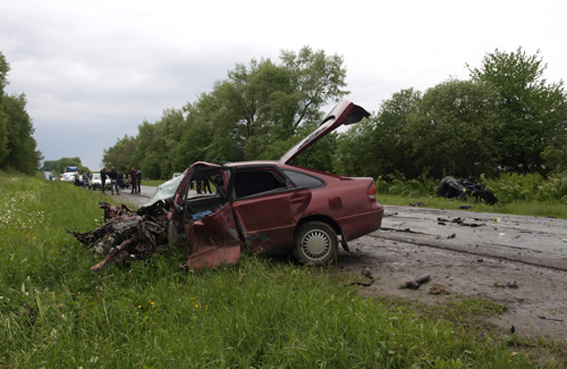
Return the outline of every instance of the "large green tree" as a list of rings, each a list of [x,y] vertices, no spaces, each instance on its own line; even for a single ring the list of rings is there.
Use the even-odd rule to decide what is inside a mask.
[[[349,91],[343,90],[346,71],[342,64],[344,59],[336,55],[328,56],[322,51],[315,51],[305,46],[298,54],[287,51],[281,51],[282,64],[276,64],[270,60],[252,60],[249,65],[237,64],[234,70],[229,71],[227,79],[216,83],[211,93],[202,95],[200,100],[208,105],[213,106],[214,110],[204,108],[201,101],[185,106],[189,116],[201,116],[198,120],[207,122],[214,132],[211,137],[211,147],[207,155],[216,158],[227,160],[275,159],[288,148],[278,144],[282,141],[293,142],[303,127],[317,124],[321,116],[321,107],[330,101],[337,101]],[[202,115],[206,110],[207,116]]]
[[[523,173],[530,172],[546,172],[546,166],[542,154],[548,146],[553,144],[554,137],[558,131],[563,132],[566,127],[565,105],[566,97],[563,87],[563,81],[550,83],[542,76],[547,66],[539,56],[539,51],[534,55],[529,55],[520,47],[514,52],[507,53],[498,50],[485,56],[480,68],[469,68],[470,74],[473,80],[489,84],[495,88],[498,94],[497,102],[500,116],[503,124],[498,141],[500,142],[502,155],[500,163],[503,170]]]
[[[423,93],[412,88],[409,88],[393,94],[392,98],[386,101],[381,106],[377,118],[376,126],[372,135],[380,156],[377,162],[381,162],[381,173],[386,173],[390,174],[401,173],[409,178],[413,178],[421,174],[421,169],[417,166],[411,151],[414,143],[413,139],[409,134],[409,128],[410,124],[415,118],[418,113],[423,100]]]
[[[415,173],[415,161],[409,156],[412,146],[412,142],[408,135],[408,127],[410,120],[415,119],[422,97],[420,92],[410,88],[393,94],[391,98],[383,102],[378,112],[367,119],[352,127],[340,137],[335,170],[339,173],[349,175],[371,176],[375,178],[398,173],[411,177],[420,173]]]
[[[105,150],[103,161],[106,165],[121,165],[123,156],[130,156],[129,162],[143,167],[145,176],[167,179],[173,171],[182,171],[195,160],[205,160],[215,162],[220,160],[229,161],[278,158],[316,124],[322,116],[321,108],[327,103],[340,100],[348,91],[344,90],[346,73],[342,57],[335,55],[327,56],[324,51],[314,51],[308,47],[303,47],[299,53],[281,51],[281,63],[277,64],[268,59],[252,60],[249,65],[237,64],[234,69],[229,71],[226,79],[215,83],[211,92],[201,94],[195,102],[186,104],[181,110],[166,110],[162,119],[154,123],[145,121],[138,126],[137,137],[119,140],[115,146]],[[330,169],[335,148],[335,136],[331,135],[319,145],[319,151],[310,153],[306,158],[321,169]],[[132,141],[136,142],[134,153],[126,151],[132,148]]]
[[[344,58],[336,54],[329,56],[322,50],[314,51],[306,45],[298,53],[282,50],[280,58],[284,67],[291,72],[294,92],[290,97],[291,103],[286,113],[292,117],[293,128],[296,129],[305,122],[312,123],[318,123],[321,116],[321,108],[329,102],[336,102],[349,93],[345,88],[346,69],[343,65]],[[282,109],[277,110],[281,113]]]
[[[184,125],[185,125],[182,111],[178,109],[165,109],[161,120],[152,124],[146,121],[138,126],[139,132],[137,139],[137,151],[134,156],[135,166],[140,166],[143,170],[145,176],[152,178],[159,178],[166,179],[172,175],[174,159],[173,154],[181,139]]]
[[[174,167],[176,171],[181,171],[185,169],[194,162],[199,160],[203,160],[216,163],[218,158],[224,158],[224,160],[232,160],[234,157],[234,145],[232,140],[226,132],[213,128],[217,122],[217,127],[222,126],[222,118],[223,113],[219,111],[220,107],[219,100],[209,94],[203,93],[195,103],[186,105],[183,110],[186,115],[184,129],[182,134],[180,143],[174,152]]]
[[[476,176],[482,174],[495,175],[502,171],[545,173],[550,170],[565,170],[567,166],[567,109],[563,82],[549,83],[542,77],[546,66],[537,55],[527,55],[521,48],[511,53],[495,52],[484,57],[482,68],[469,68],[471,79],[466,81],[450,80],[428,89],[422,96],[411,89],[404,90],[383,103],[377,115],[347,132],[340,140],[336,167],[347,174],[381,176],[402,175],[409,179],[425,176],[438,178],[448,175],[461,177]]]
[[[16,170],[28,174],[32,174],[38,169],[40,161],[43,159],[41,154],[37,149],[37,144],[33,136],[35,130],[33,126],[32,120],[26,110],[26,98],[24,94],[6,94],[4,88],[8,84],[7,75],[10,68],[3,54],[0,51],[0,168]]]
[[[107,149],[103,149],[103,163],[108,168],[114,167],[125,172],[129,171],[131,167],[136,165],[133,160],[138,145],[136,137],[126,135],[121,139],[119,139],[115,145]]]
[[[8,152],[4,159],[0,164],[0,167],[15,169],[27,174],[33,174],[39,167],[39,163],[43,158],[41,154],[37,149],[37,144],[33,136],[34,131],[32,120],[25,108],[26,104],[26,99],[24,94],[17,95],[13,94],[2,97],[3,110],[7,117],[7,122]]]
[[[0,54],[0,162],[1,164],[9,153],[8,142],[8,117],[4,110],[4,105],[3,101],[4,93],[4,89],[8,83],[7,77],[10,67],[1,51]]]
[[[407,126],[407,138],[411,143],[410,157],[413,161],[406,166],[414,165],[414,170],[418,168],[422,175],[438,178],[448,175],[460,177],[477,176],[483,173],[493,173],[498,165],[502,154],[497,140],[501,135],[501,122],[493,89],[488,85],[481,82],[450,80],[427,90],[419,106],[419,110]]]

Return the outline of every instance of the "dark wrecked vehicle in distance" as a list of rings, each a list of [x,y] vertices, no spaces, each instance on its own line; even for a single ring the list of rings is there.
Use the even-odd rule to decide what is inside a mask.
[[[465,201],[467,197],[471,196],[477,201],[481,198],[487,205],[495,205],[498,201],[494,194],[487,189],[483,183],[478,183],[476,178],[472,177],[462,179],[458,179],[448,176],[441,180],[436,192],[437,197],[456,198],[461,201]]]
[[[384,209],[376,200],[376,190],[373,179],[368,177],[358,178],[332,174],[290,164],[295,158],[322,137],[341,126],[356,123],[370,115],[367,111],[349,101],[342,101],[335,106],[318,128],[276,161],[252,161],[218,164],[195,162],[182,174],[159,186],[148,203],[134,212],[124,205],[120,208],[106,203],[100,203],[107,220],[103,226],[86,233],[67,231],[96,252],[109,254],[106,258],[90,269],[96,272],[115,262],[134,260],[169,247],[189,246],[186,260],[181,266],[198,270],[204,267],[216,267],[224,263],[229,265],[238,262],[242,252],[270,255],[292,253],[300,263],[322,265],[329,263],[336,257],[339,242],[348,251],[348,241],[367,234],[380,228]]]
[[[348,251],[348,241],[377,230],[381,226],[383,208],[376,200],[376,189],[372,178],[355,178],[327,173],[312,169],[291,165],[290,162],[319,139],[340,126],[356,123],[370,115],[367,111],[349,101],[342,101],[335,106],[316,130],[281,157],[278,161],[252,161],[229,163],[218,165],[197,161],[186,170],[174,196],[170,201],[168,239],[171,246],[189,243],[189,252],[184,266],[199,269],[205,266],[214,267],[224,263],[230,264],[239,260],[241,251],[271,255],[291,252],[300,263],[321,265],[329,263],[335,258],[339,242]]]

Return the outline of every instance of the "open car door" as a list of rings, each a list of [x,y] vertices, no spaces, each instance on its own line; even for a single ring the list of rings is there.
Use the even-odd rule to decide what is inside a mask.
[[[232,212],[231,205],[227,203],[213,213],[205,217],[186,224],[185,228],[190,247],[185,265],[194,269],[199,270],[205,267],[211,268],[218,267],[223,263],[230,265],[235,263],[240,260],[241,254],[241,241]]]
[[[186,171],[183,179],[173,200],[172,208],[168,216],[170,220],[168,234],[170,244],[179,245],[182,239],[186,239],[190,247],[186,261],[181,267],[190,267],[198,270],[204,267],[218,267],[223,263],[232,264],[240,260],[240,240],[230,205],[227,201],[227,194],[229,171],[223,167],[204,162],[196,162]],[[210,187],[210,181],[214,184],[215,193],[208,194],[203,190]]]

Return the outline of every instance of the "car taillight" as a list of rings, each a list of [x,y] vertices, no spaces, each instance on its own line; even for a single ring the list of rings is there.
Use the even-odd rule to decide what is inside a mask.
[[[369,187],[368,192],[368,194],[367,195],[370,200],[375,201],[376,201],[376,188],[374,184],[373,184]]]

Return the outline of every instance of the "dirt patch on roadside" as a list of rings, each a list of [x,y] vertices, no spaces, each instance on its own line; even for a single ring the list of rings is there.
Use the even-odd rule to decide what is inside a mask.
[[[447,299],[459,296],[480,298],[492,301],[506,308],[506,313],[489,320],[504,333],[513,331],[519,335],[532,338],[542,337],[561,343],[567,343],[567,295],[565,291],[566,272],[504,260],[496,258],[446,250],[383,238],[388,232],[381,231],[351,242],[350,247],[352,253],[340,252],[338,267],[343,273],[358,274],[365,268],[369,268],[376,280],[371,286],[363,289],[362,293],[367,296],[383,296],[436,305],[442,308]],[[399,288],[409,281],[429,274],[430,280],[415,289]]]

